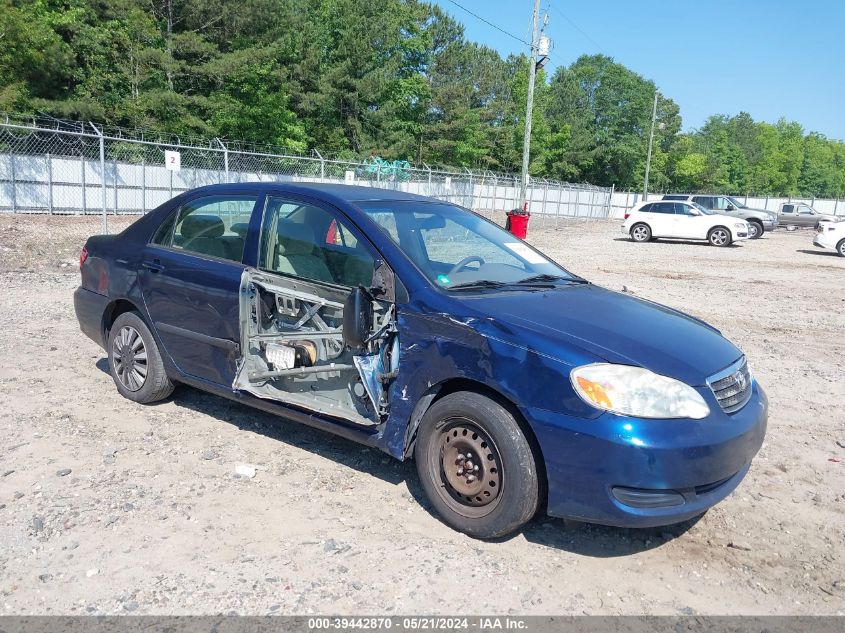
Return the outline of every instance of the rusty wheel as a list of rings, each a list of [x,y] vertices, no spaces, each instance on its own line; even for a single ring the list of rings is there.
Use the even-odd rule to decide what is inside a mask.
[[[433,403],[423,416],[417,434],[414,451],[416,464],[422,486],[435,511],[449,525],[477,538],[495,538],[513,532],[531,519],[538,507],[540,490],[535,456],[518,420],[510,410],[497,401],[476,392],[458,391],[444,396]]]
[[[449,420],[441,430],[438,439],[439,450],[431,456],[439,463],[431,465],[438,468],[444,492],[449,497],[443,499],[464,516],[473,517],[483,516],[494,509],[500,498],[504,473],[498,451],[492,439],[478,426],[466,419]]]

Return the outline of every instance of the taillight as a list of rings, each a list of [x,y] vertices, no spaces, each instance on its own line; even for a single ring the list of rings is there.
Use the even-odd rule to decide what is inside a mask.
[[[629,218],[630,214],[630,212],[625,212],[624,217],[623,219],[626,220]]]
[[[79,261],[80,268],[81,268],[87,259],[89,254],[88,253],[87,249],[84,245],[83,247],[80,254]]]

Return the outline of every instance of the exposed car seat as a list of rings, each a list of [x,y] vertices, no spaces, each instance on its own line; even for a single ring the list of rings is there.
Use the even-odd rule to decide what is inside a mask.
[[[225,226],[222,219],[213,215],[207,215],[191,214],[184,218],[179,229],[182,239],[181,247],[186,250],[217,257],[226,258],[228,257],[224,243],[221,239],[225,232]]]
[[[231,225],[232,230],[237,235],[225,235],[225,224],[219,216],[198,214],[185,217],[181,225],[180,230],[174,237],[174,245],[193,252],[227,259],[238,262],[242,260],[247,225],[244,223]],[[245,227],[241,235],[240,227]]]
[[[277,225],[278,241],[278,248],[274,264],[277,271],[283,273],[331,283],[336,282],[325,261],[316,247],[315,233],[309,226],[284,220],[280,220]]]

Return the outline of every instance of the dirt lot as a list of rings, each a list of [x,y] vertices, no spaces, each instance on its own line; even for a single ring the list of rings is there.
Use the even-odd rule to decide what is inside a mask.
[[[530,240],[572,270],[600,284],[680,308],[713,323],[744,350],[771,403],[770,433],[746,480],[733,495],[696,522],[648,531],[613,529],[542,518],[514,537],[498,542],[478,542],[448,529],[427,511],[412,465],[398,463],[375,451],[184,387],[163,404],[143,407],[119,397],[108,375],[103,352],[79,332],[70,299],[77,282],[76,259],[86,231],[98,231],[99,221],[1,217],[0,222],[0,434],[0,614],[147,613],[334,613],[845,614],[845,260],[813,250],[810,232],[778,232],[727,250],[689,243],[636,244],[621,239],[618,223],[568,224],[544,231],[535,218]],[[234,476],[239,462],[259,466],[254,480]]]

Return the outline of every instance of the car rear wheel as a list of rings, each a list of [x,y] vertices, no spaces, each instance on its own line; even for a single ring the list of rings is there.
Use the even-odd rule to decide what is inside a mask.
[[[842,239],[837,245],[837,251],[839,255],[845,257],[845,239]]]
[[[510,412],[493,400],[474,392],[455,392],[435,402],[424,415],[419,428],[415,448],[415,461],[423,489],[438,515],[451,527],[477,538],[495,538],[517,530],[535,515],[539,502],[539,479],[534,454],[518,422]]]
[[[638,242],[646,242],[650,240],[652,235],[650,227],[647,224],[639,223],[633,226],[630,231],[630,235],[633,241]]]
[[[125,397],[138,403],[151,403],[165,398],[172,393],[174,386],[166,374],[161,356],[151,333],[138,313],[127,312],[118,316],[110,329],[107,349],[110,373],[119,392]]]
[[[732,240],[731,235],[728,229],[723,227],[715,227],[708,233],[708,240],[711,245],[719,247],[724,247],[730,245]]]
[[[749,239],[757,239],[761,237],[764,233],[764,228],[761,222],[753,221],[748,221],[749,231]]]

